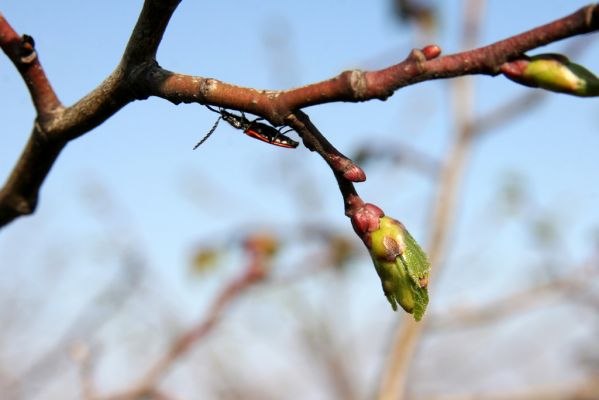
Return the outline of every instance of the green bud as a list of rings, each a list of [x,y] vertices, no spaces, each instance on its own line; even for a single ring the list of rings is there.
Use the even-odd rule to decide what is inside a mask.
[[[394,310],[397,310],[397,303],[407,312],[414,315],[415,320],[419,321],[425,312],[428,302],[427,286],[430,269],[430,264],[424,252],[415,240],[401,223],[387,216],[379,217],[379,227],[370,233],[370,252],[377,272],[381,280],[384,293]]]
[[[537,87],[556,92],[569,94],[577,96],[588,97],[599,96],[599,79],[593,73],[582,66],[572,62],[566,57],[560,54],[541,54],[529,58],[517,60],[502,66],[502,72],[509,78],[517,82],[528,86]]]

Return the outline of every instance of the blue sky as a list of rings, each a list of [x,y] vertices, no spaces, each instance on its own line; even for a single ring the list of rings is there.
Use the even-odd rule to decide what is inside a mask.
[[[50,256],[87,266],[93,273],[102,264],[113,234],[137,243],[167,285],[183,291],[175,296],[186,298],[189,256],[194,244],[204,238],[224,238],[242,227],[260,225],[282,229],[301,221],[318,219],[351,232],[334,180],[326,165],[314,154],[301,147],[294,151],[279,149],[247,138],[222,123],[211,139],[195,152],[191,148],[213,126],[215,114],[198,105],[175,105],[153,98],[131,104],[93,131],[68,145],[42,188],[39,207],[34,216],[15,220],[0,235],[0,266],[34,278]],[[184,0],[176,11],[159,50],[158,61],[164,68],[256,88],[281,89],[326,79],[348,68],[381,68],[404,59],[412,47],[429,44],[390,17],[388,2],[336,1],[231,1],[205,2]],[[482,246],[502,255],[500,259],[490,254],[489,266],[532,259],[523,229],[499,224],[500,234],[494,238],[492,222],[481,227],[480,219],[493,219],[493,199],[504,176],[514,172],[523,178],[527,189],[538,201],[538,210],[557,215],[573,258],[581,258],[594,238],[598,221],[599,120],[597,100],[550,94],[541,106],[482,138],[476,145],[465,180],[451,261],[470,253],[473,241],[489,238]],[[143,2],[139,1],[4,1],[1,11],[16,30],[33,36],[44,67],[61,100],[68,106],[84,95],[108,75],[119,60]],[[434,81],[402,89],[386,102],[347,103],[318,106],[307,110],[313,121],[341,151],[350,154],[366,141],[407,143],[439,159],[445,154],[452,132],[449,82]],[[367,168],[368,181],[357,186],[364,198],[381,206],[387,213],[404,221],[421,241],[426,237],[431,182],[412,171],[398,171],[381,165]],[[35,115],[27,92],[12,64],[0,58],[0,117],[4,126],[0,141],[0,179],[5,179],[27,139]],[[566,15],[587,2],[534,0],[516,3],[489,0],[480,44],[489,43]],[[476,110],[482,114],[528,90],[502,78],[476,77]],[[460,1],[443,2],[438,37],[434,40],[446,53],[459,52]],[[599,48],[595,37],[587,37],[586,48],[575,61],[599,72]],[[295,200],[300,194],[314,199],[312,208]],[[449,287],[462,291],[471,281],[450,282]],[[560,51],[565,43],[558,43],[536,52]],[[372,292],[381,297],[375,275],[371,273]],[[102,206],[113,210],[117,215],[103,214]],[[7,276],[3,285],[13,285]]]

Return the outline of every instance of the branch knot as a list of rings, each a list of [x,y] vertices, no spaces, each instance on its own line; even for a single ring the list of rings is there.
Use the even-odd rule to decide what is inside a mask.
[[[35,48],[35,44],[34,39],[29,35],[25,34],[21,36],[21,41],[19,49],[19,60],[21,64],[30,64],[36,59],[37,55]]]
[[[362,100],[367,98],[368,86],[367,84],[365,72],[361,70],[351,70],[350,73],[349,80],[350,86],[352,90],[353,96],[355,99]]]
[[[122,80],[126,85],[128,90],[132,98],[139,100],[145,100],[152,94],[148,87],[148,82],[152,82],[159,78],[161,69],[157,61],[153,59],[150,59],[127,68],[123,73],[127,76]]]

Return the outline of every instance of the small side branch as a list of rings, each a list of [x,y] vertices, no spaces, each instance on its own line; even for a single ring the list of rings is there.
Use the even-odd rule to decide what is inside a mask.
[[[28,35],[21,36],[16,33],[1,13],[0,16],[0,46],[15,66],[21,75],[29,91],[36,110],[38,115],[38,119],[42,121],[50,119],[55,111],[62,107],[61,103],[53,89],[41,65],[35,46],[33,38]]]
[[[344,201],[346,216],[351,217],[356,209],[362,206],[363,202],[357,193],[353,184],[355,182],[362,182],[366,180],[366,176],[363,170],[352,161],[337,150],[324,136],[310,120],[307,114],[301,111],[296,111],[287,117],[287,124],[295,130],[302,137],[304,145],[310,150],[318,153],[327,163],[333,172],[338,183]]]

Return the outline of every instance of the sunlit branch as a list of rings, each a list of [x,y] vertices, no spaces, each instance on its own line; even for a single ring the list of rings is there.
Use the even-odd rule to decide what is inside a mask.
[[[27,83],[38,113],[38,117],[29,141],[15,167],[0,192],[0,226],[4,226],[20,216],[30,214],[36,209],[40,188],[54,163],[67,142],[84,134],[99,125],[130,102],[154,96],[161,97],[175,103],[179,102],[210,104],[251,112],[265,118],[275,125],[287,124],[291,115],[301,109],[312,105],[341,101],[354,102],[387,98],[400,88],[427,80],[477,74],[496,76],[504,63],[534,48],[573,36],[595,31],[599,26],[599,6],[591,5],[556,21],[484,47],[439,58],[440,49],[434,45],[412,51],[404,61],[379,71],[346,71],[331,79],[297,88],[281,91],[260,90],[240,87],[209,78],[179,74],[162,69],[155,60],[156,51],[169,21],[180,0],[146,0],[144,6],[119,65],[99,86],[71,107],[62,107],[42,70],[31,38],[27,36],[19,37],[2,17],[0,21],[0,45],[13,61]]]

